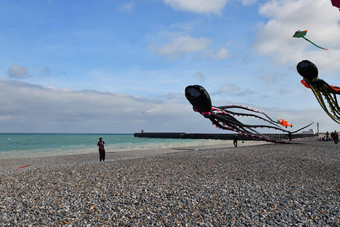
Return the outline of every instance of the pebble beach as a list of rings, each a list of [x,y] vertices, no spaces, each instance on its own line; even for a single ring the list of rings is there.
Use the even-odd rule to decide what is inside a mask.
[[[250,144],[246,140],[244,145],[240,142],[238,148],[230,147],[179,148],[156,150],[106,153],[106,162],[99,162],[98,154],[74,155],[53,157],[0,160],[0,226],[7,226],[290,226],[340,226],[340,145],[329,142],[310,141],[297,144],[272,144],[268,143]]]

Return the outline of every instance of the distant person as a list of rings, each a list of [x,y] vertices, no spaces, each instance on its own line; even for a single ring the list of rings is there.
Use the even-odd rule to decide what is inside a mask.
[[[105,142],[104,143],[103,138],[99,138],[99,143],[98,141],[97,145],[99,148],[99,155],[100,161],[105,161],[105,150],[104,146]]]
[[[330,140],[329,136],[329,132],[327,130],[326,134],[326,138],[328,142]]]
[[[233,142],[234,147],[236,148],[237,146],[238,139],[238,135],[235,135]]]
[[[337,132],[336,133],[336,129],[333,134],[333,140],[335,144],[338,144],[339,138],[339,136]]]

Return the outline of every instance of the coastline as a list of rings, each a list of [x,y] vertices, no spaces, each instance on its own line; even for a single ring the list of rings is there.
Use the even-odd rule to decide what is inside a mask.
[[[73,165],[78,165],[88,163],[94,163],[98,162],[99,157],[98,153],[85,153],[83,154],[75,154],[61,155],[53,156],[55,155],[37,157],[11,158],[0,159],[0,175],[4,174],[9,172],[18,171],[17,168],[22,166],[29,165],[29,167],[22,168],[20,171],[43,167],[50,168]],[[170,148],[152,149],[131,150],[125,151],[106,151],[106,162],[119,160],[124,159],[140,158],[150,156],[154,156],[179,152],[200,150],[213,149],[221,149],[233,147],[234,146],[230,143],[222,144],[218,143],[214,145],[182,146]],[[245,141],[243,144],[240,140],[238,144],[239,147],[248,146],[253,146],[258,145],[269,144],[267,142],[259,141]]]
[[[338,181],[340,177],[340,157],[339,146],[331,142],[320,142],[315,141],[297,144],[267,144],[258,146],[220,147],[203,147],[196,151],[191,148],[166,150],[153,150],[137,153],[109,152],[107,161],[98,163],[98,155],[92,154],[83,156],[49,157],[35,160],[39,165],[8,172],[4,171],[1,176],[0,197],[1,224],[14,223],[18,225],[101,225],[114,226],[131,225],[146,226],[150,225],[171,226],[179,225],[210,226],[232,225],[327,226],[340,226],[340,185]],[[59,164],[48,165],[52,160]]]
[[[232,144],[232,141],[228,140],[198,139],[191,139],[145,138],[139,138],[135,137],[131,134],[114,134],[110,135],[90,134],[69,134],[4,134],[0,136],[0,159],[23,158],[29,158],[49,156],[78,155],[76,154],[94,153],[98,153],[97,141],[99,137],[104,137],[105,145],[106,150],[115,152],[120,151],[125,151],[136,150],[134,151],[144,150],[190,146],[195,146],[210,145],[214,146],[217,144]]]

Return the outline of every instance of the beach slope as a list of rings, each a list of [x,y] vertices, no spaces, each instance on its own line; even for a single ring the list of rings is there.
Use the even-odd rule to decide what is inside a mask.
[[[0,181],[0,225],[73,225],[77,226],[90,224],[112,226],[133,225],[148,226],[152,225],[165,226],[186,225],[193,226],[257,225],[340,226],[340,153],[339,146],[331,142],[308,142],[299,144],[266,144],[266,145],[203,149],[198,150],[186,149],[178,149],[173,152],[155,151],[142,155],[123,153],[108,153],[107,161],[99,163],[97,155],[54,157],[35,159],[36,163],[40,160],[40,165],[9,171],[2,169]],[[34,163],[32,159],[27,159],[16,164]],[[8,168],[13,167],[13,159]]]

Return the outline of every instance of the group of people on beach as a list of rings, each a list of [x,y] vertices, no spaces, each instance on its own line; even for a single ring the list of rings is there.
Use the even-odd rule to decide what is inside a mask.
[[[327,131],[325,136],[324,137],[319,139],[321,141],[334,141],[334,142],[336,145],[339,141],[339,136],[336,130],[333,131],[335,132],[331,132],[330,135],[328,131]]]

